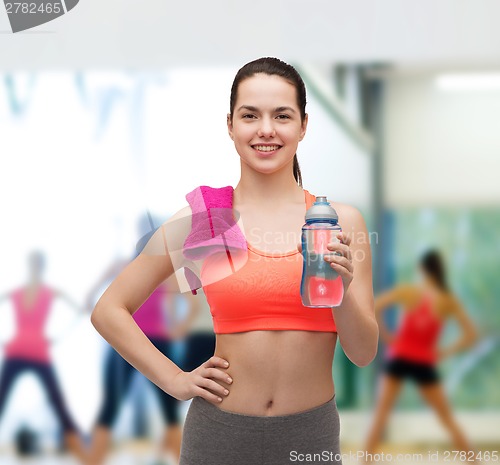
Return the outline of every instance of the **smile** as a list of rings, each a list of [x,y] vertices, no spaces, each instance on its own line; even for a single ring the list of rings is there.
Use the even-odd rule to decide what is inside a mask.
[[[272,152],[277,150],[282,147],[279,145],[252,145],[252,149],[253,148],[258,151],[263,152]]]

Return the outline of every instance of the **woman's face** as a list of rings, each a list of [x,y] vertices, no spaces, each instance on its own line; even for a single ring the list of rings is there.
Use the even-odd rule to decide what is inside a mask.
[[[232,122],[228,114],[228,130],[243,163],[256,171],[269,174],[278,171],[291,163],[296,152],[298,144],[304,137],[307,125],[307,116],[301,121],[300,110],[297,104],[296,90],[293,84],[278,76],[260,73],[242,81],[239,85],[234,109]]]

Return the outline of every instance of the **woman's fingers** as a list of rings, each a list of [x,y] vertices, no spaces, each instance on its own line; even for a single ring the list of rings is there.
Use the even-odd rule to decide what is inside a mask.
[[[229,394],[229,390],[212,379],[206,377],[200,376],[197,385],[207,389],[209,389],[220,396],[225,396]]]
[[[350,237],[343,233],[336,234],[340,242],[332,242],[327,245],[328,250],[334,252],[323,257],[330,265],[342,278],[344,285],[344,290],[346,290],[353,278],[354,266],[352,262],[352,254],[349,246],[351,242]]]
[[[218,379],[224,382],[229,384],[232,382],[232,378],[225,372],[215,368],[207,368],[206,370],[207,372],[206,377]]]
[[[337,234],[337,238],[344,244],[348,246],[351,244],[351,237],[347,234],[343,232]]]
[[[212,367],[216,367],[218,366],[226,368],[229,366],[229,362],[226,360],[220,357],[214,355],[209,359],[201,365],[207,367],[205,368]]]
[[[353,272],[353,265],[351,261],[346,258],[342,256],[332,254],[330,255],[325,257],[325,260],[331,263],[332,264],[334,269],[339,269],[337,268],[342,267],[344,268],[351,273]]]
[[[218,404],[222,401],[222,397],[218,395],[212,393],[203,387],[197,386],[194,395],[197,396],[201,397],[204,399],[214,404]]]
[[[351,251],[349,247],[349,246],[339,242],[332,242],[334,243],[329,243],[327,246],[328,250],[332,251],[336,255],[345,257],[350,260],[352,259],[351,255]]]
[[[222,397],[229,395],[229,390],[224,386],[218,383],[216,380],[229,384],[232,384],[232,379],[227,372],[221,369],[222,368],[226,369],[229,365],[229,361],[217,356],[213,356],[199,367],[201,369],[198,371],[199,377],[196,381],[197,387],[201,388],[201,391],[197,390],[200,396],[214,403],[218,403],[222,401]]]

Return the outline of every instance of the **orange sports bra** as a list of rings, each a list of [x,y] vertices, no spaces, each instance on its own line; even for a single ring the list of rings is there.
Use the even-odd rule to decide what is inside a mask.
[[[211,282],[202,286],[209,304],[214,326],[214,332],[218,334],[243,332],[257,330],[297,330],[331,332],[337,332],[331,308],[309,308],[302,304],[300,290],[303,262],[302,254],[297,250],[284,253],[268,253],[256,249],[247,242],[247,250],[240,253],[246,254],[245,263],[234,272],[218,280],[204,280],[204,275],[217,273],[217,267],[227,267],[227,257],[225,253],[215,253],[205,258],[201,268],[201,282]],[[310,207],[315,200],[315,196],[304,189],[306,209]]]

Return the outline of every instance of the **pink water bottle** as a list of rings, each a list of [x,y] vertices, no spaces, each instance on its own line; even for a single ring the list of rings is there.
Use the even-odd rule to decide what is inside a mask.
[[[315,202],[307,211],[305,217],[306,222],[302,228],[302,240],[303,270],[300,290],[303,306],[319,308],[330,307],[336,307],[341,304],[344,292],[342,277],[331,267],[330,262],[325,261],[324,256],[334,253],[327,249],[327,243],[340,241],[336,236],[341,230],[336,212],[324,196],[317,196]]]

